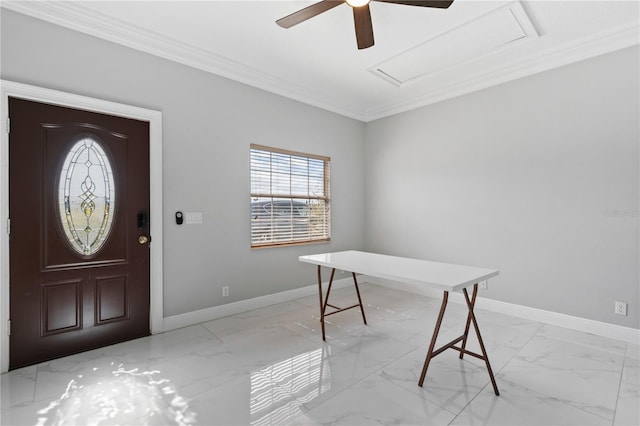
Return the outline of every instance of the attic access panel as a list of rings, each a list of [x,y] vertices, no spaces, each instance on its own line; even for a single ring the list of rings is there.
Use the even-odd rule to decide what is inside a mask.
[[[415,82],[429,75],[449,69],[469,61],[489,55],[509,46],[512,46],[528,39],[538,38],[538,34],[529,18],[519,2],[514,2],[479,17],[433,38],[391,58],[369,69],[370,72],[399,87]]]

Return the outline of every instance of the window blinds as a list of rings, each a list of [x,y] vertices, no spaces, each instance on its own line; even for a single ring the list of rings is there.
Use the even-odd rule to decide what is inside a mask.
[[[252,144],[250,151],[251,185],[251,247],[260,247],[326,241],[330,240],[330,213],[329,180],[330,158],[326,157],[295,152]]]

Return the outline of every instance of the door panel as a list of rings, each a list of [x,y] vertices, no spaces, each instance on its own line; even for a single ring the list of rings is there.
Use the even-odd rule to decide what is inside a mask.
[[[81,328],[82,320],[82,280],[68,280],[61,282],[43,283],[42,290],[42,323],[43,327],[42,334],[45,336],[63,332],[67,332],[77,330]]]
[[[9,209],[11,221],[10,250],[10,369],[143,336],[149,335],[149,245],[137,242],[140,235],[148,236],[148,221],[140,230],[138,226],[138,213],[149,213],[149,126],[146,122],[12,98],[8,104],[12,127],[9,139]]]
[[[96,292],[97,302],[96,304],[98,311],[96,315],[96,324],[102,324],[115,321],[124,320],[128,319],[128,301],[127,297],[129,290],[127,287],[127,275],[120,275],[122,276],[102,277],[96,278]]]

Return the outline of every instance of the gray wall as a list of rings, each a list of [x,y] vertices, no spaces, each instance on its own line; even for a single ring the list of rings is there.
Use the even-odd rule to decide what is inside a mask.
[[[164,291],[165,317],[314,284],[315,270],[297,261],[298,255],[363,247],[363,211],[364,175],[362,157],[365,124],[197,70],[2,9],[1,77],[5,79],[163,111]],[[251,142],[332,157],[332,243],[256,250],[249,249],[249,146]],[[178,211],[203,211],[204,225],[175,226],[174,213]],[[230,285],[230,298],[221,298],[222,285]]]
[[[164,154],[165,315],[169,316],[312,284],[314,274],[296,260],[297,255],[353,248],[497,268],[502,271],[482,296],[639,329],[638,259],[639,127],[638,48],[622,51],[367,124],[339,116],[209,74],[2,9],[1,78],[164,111]],[[250,142],[332,156],[333,243],[254,251],[249,248],[248,203],[249,181],[248,154]],[[176,227],[174,211],[204,211],[204,225]],[[613,316],[613,300],[629,302],[628,317]],[[231,297],[220,298],[222,284],[231,286]]]
[[[639,329],[639,121],[639,59],[638,46],[367,124],[366,129],[366,246],[369,250],[501,269],[501,275],[490,282],[489,290],[480,296]],[[614,300],[628,301],[628,317],[613,315]]]

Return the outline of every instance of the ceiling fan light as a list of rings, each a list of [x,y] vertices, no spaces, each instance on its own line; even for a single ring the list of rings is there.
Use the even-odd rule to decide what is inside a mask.
[[[345,0],[347,4],[351,6],[352,7],[361,7],[366,5],[371,1],[369,0]]]

